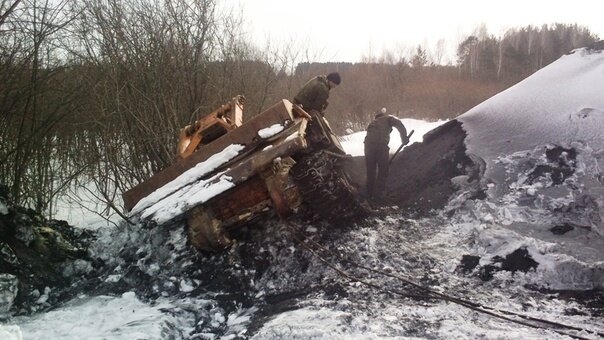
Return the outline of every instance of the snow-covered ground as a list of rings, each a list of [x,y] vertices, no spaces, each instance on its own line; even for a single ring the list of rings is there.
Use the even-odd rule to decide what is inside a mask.
[[[384,338],[407,339],[567,339],[571,336],[592,339],[601,338],[604,328],[601,304],[594,307],[564,298],[558,290],[604,290],[604,95],[604,53],[581,49],[569,54],[525,80],[458,117],[468,135],[466,142],[469,155],[485,161],[486,169],[481,179],[455,178],[458,189],[446,208],[422,219],[412,219],[393,209],[334,235],[324,232],[325,226],[284,223],[274,220],[249,228],[248,235],[223,255],[200,256],[187,245],[184,227],[176,223],[168,226],[141,225],[100,228],[100,237],[92,249],[109,270],[101,274],[100,291],[87,292],[57,308],[29,316],[16,317],[0,322],[0,338],[29,339],[163,339],[167,338],[222,339],[248,338],[261,339],[379,339]],[[453,302],[425,296],[425,290],[415,288],[407,282],[489,308],[497,314],[522,322],[534,317],[576,328],[530,327],[482,313]],[[519,250],[538,264],[525,271],[504,270],[501,260]],[[416,130],[410,142],[419,142],[425,133],[442,123],[402,119],[408,131]],[[362,155],[364,131],[342,138],[343,146],[351,155]],[[486,199],[468,199],[475,190],[486,190]],[[391,139],[391,151],[401,144],[395,130]],[[461,261],[472,257],[477,263],[464,269]],[[308,240],[300,244],[294,230],[300,230]],[[314,240],[326,248],[313,247]],[[375,271],[351,265],[357,263]],[[334,265],[337,271],[329,267],[323,260]]]

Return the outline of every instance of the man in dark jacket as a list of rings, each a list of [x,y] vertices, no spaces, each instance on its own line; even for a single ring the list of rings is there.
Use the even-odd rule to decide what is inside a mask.
[[[294,103],[302,106],[302,107],[306,112],[315,111],[323,116],[328,103],[328,99],[330,90],[340,84],[341,80],[339,73],[333,72],[326,75],[320,75],[313,78],[306,83],[299,91],[294,98]]]
[[[366,165],[366,187],[367,199],[372,200],[374,199],[379,201],[383,199],[389,167],[389,149],[388,145],[390,138],[390,134],[393,127],[399,131],[401,140],[404,144],[408,143],[408,139],[406,129],[400,120],[392,116],[386,114],[386,109],[382,108],[381,112],[376,115],[374,120],[367,126],[367,133],[364,142],[364,149]],[[376,177],[376,168],[377,170],[377,180]]]

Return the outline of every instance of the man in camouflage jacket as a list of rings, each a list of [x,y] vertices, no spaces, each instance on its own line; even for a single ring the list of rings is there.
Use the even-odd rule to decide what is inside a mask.
[[[313,78],[306,83],[299,91],[294,98],[294,103],[302,106],[303,109],[308,112],[315,111],[323,116],[328,103],[328,99],[330,90],[340,84],[341,80],[339,73],[333,72],[326,75],[320,75]]]

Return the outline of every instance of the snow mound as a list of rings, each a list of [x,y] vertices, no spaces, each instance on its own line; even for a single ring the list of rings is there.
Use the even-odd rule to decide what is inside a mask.
[[[478,105],[458,118],[468,134],[467,142],[468,152],[480,156],[492,166],[496,158],[504,154],[510,154],[548,144],[566,145],[579,141],[588,142],[590,147],[601,151],[604,147],[604,99],[601,86],[604,82],[604,52],[585,49],[577,49],[537,72],[521,82]]]
[[[514,280],[533,285],[553,289],[602,289],[604,277],[604,174],[601,167],[604,161],[604,98],[600,85],[604,82],[604,52],[578,48],[516,85],[484,102],[458,118],[468,136],[466,140],[467,153],[480,157],[485,161],[486,169],[482,184],[488,197],[482,201],[469,201],[462,198],[470,188],[462,188],[457,192],[458,199],[450,200],[449,211],[452,222],[448,237],[463,241],[470,254],[480,257],[481,264],[497,266],[493,259],[504,257],[519,249],[525,249],[538,266],[524,274],[515,276]]]

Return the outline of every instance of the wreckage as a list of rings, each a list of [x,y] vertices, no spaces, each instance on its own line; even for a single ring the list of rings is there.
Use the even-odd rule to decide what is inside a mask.
[[[229,238],[229,232],[258,216],[273,211],[283,219],[303,211],[319,217],[332,224],[347,223],[365,213],[365,208],[357,199],[357,194],[341,164],[347,156],[337,138],[324,118],[316,112],[308,113],[303,108],[284,99],[246,122],[242,120],[245,101],[244,96],[237,96],[230,102],[181,130],[178,148],[179,157],[175,163],[123,194],[124,205],[131,215],[163,223],[179,218],[186,219],[191,244],[201,251],[217,251],[229,247],[233,241]]]

